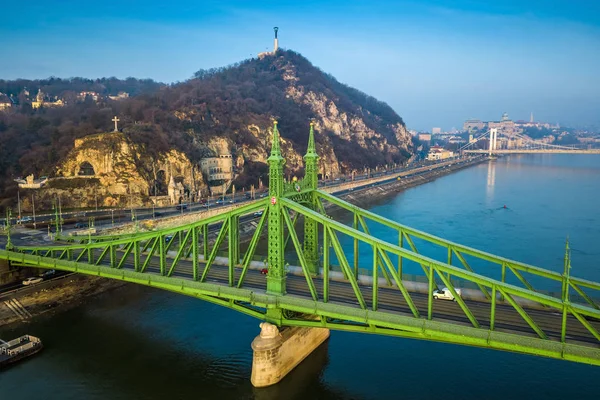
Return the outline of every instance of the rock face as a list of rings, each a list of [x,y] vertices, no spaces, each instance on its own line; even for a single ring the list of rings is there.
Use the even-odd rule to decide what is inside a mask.
[[[72,206],[79,207],[91,207],[100,196],[100,205],[109,206],[138,206],[153,201],[163,204],[177,203],[182,196],[194,197],[205,186],[201,174],[198,170],[182,152],[172,149],[155,159],[140,157],[144,151],[136,145],[128,142],[125,133],[113,132],[87,136],[76,140],[74,147],[57,169],[57,177],[52,179],[48,189],[40,192],[67,191],[65,198],[77,199]],[[169,188],[170,182],[175,189]],[[86,180],[88,184],[80,184]]]
[[[106,192],[116,196],[126,195],[130,193],[141,193],[148,194],[150,183],[141,176],[135,165],[132,148],[126,141],[123,134],[117,132],[91,135],[81,139],[76,139],[74,147],[65,160],[57,168],[57,176],[66,178],[95,177],[99,179],[100,185]]]

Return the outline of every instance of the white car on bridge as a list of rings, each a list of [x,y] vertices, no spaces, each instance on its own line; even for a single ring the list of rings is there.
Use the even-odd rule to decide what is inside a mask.
[[[434,290],[433,294],[433,298],[438,299],[448,300],[455,301],[455,297],[453,295],[447,287],[445,287],[440,290]],[[458,296],[461,297],[461,289],[455,289],[455,290]]]
[[[30,277],[21,282],[23,283],[22,284],[26,286],[31,285],[33,285],[39,283],[43,281],[43,278],[39,277]]]

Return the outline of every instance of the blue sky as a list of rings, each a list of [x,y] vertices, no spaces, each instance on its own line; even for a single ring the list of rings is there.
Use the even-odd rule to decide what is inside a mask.
[[[403,117],[409,128],[429,130],[436,125],[443,128],[460,127],[466,118],[498,119],[504,110],[514,119],[528,119],[531,111],[537,120],[575,125],[600,124],[600,2],[589,0],[498,0],[493,2],[480,0],[368,1],[338,0],[326,1],[164,1],[148,0],[143,2],[106,0],[98,2],[32,0],[28,2],[3,2],[0,30],[0,79],[85,76],[92,78],[106,76],[151,78],[165,82],[186,80],[198,69],[226,65],[249,57],[272,46],[272,26],[279,26],[280,46],[300,52],[320,68],[346,83],[387,102]]]

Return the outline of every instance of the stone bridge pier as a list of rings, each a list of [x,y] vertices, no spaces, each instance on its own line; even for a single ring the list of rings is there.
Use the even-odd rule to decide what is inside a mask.
[[[253,358],[251,378],[251,383],[256,387],[265,387],[278,383],[291,371],[324,342],[329,338],[330,333],[329,329],[325,328],[285,327],[280,329],[276,326],[267,322],[260,323],[261,331],[251,344],[253,351]]]

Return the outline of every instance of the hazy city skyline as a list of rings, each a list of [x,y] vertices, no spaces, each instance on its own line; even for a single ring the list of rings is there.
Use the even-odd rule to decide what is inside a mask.
[[[151,1],[140,7],[132,2],[108,2],[81,5],[71,0],[51,5],[35,0],[25,6],[13,3],[3,6],[8,15],[21,16],[6,21],[0,28],[0,34],[7,39],[0,46],[6,56],[0,60],[0,79],[63,77],[81,76],[91,78],[111,76],[149,78],[168,83],[189,79],[197,69],[223,66],[254,56],[272,46],[273,26],[279,26],[280,46],[300,52],[318,67],[346,83],[390,104],[410,128],[421,130],[460,128],[465,119],[499,120],[504,111],[513,119],[528,119],[532,111],[536,120],[571,125],[599,124],[600,84],[597,73],[600,68],[600,38],[599,5],[578,1],[557,1],[549,8],[544,1],[499,1],[492,4],[482,1],[377,2],[335,1],[323,5],[310,1],[302,3],[283,1],[248,4],[242,1],[221,2],[210,1],[167,4]]]

